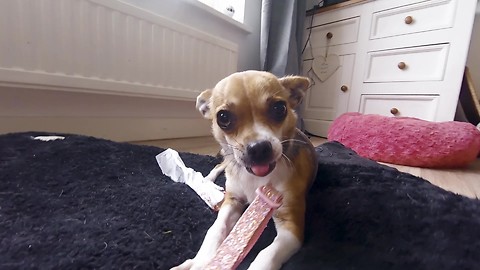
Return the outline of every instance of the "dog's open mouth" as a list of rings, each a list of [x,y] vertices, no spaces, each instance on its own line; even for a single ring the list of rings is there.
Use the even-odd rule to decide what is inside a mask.
[[[266,164],[256,164],[249,167],[246,167],[247,171],[251,173],[256,176],[262,177],[266,176],[271,173],[274,169],[276,165],[276,162],[272,162],[274,163]]]

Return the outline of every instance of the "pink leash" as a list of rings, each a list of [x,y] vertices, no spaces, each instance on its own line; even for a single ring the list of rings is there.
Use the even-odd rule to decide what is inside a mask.
[[[212,270],[216,270],[220,269],[225,270],[236,269],[254,245],[267,225],[275,210],[281,206],[282,202],[282,195],[270,185],[260,187],[256,190],[257,196],[249,206],[237,222],[230,233],[219,247],[216,254],[205,269]]]

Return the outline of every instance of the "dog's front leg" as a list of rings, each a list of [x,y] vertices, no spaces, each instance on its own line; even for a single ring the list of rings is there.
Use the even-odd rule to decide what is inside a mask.
[[[300,249],[303,241],[304,227],[305,204],[302,200],[298,200],[294,209],[288,207],[282,207],[278,209],[274,216],[274,219],[277,235],[272,243],[260,252],[248,268],[251,270],[275,270],[280,269],[285,262]]]
[[[216,165],[205,178],[205,180],[213,182],[215,182],[216,178],[225,170],[227,163],[227,161],[222,161],[221,163]]]
[[[277,228],[277,235],[273,242],[267,247],[260,252],[255,259],[251,264],[248,269],[253,270],[276,270],[280,269],[283,264],[294,254],[298,251],[301,246],[300,240],[287,229],[283,228]]]
[[[241,216],[244,206],[237,200],[227,193],[225,197],[225,200],[222,205],[218,214],[217,218],[214,223],[207,232],[203,242],[196,256],[192,259],[187,260],[180,265],[171,269],[172,270],[203,269],[208,262],[214,257],[219,246],[230,232],[235,224]]]

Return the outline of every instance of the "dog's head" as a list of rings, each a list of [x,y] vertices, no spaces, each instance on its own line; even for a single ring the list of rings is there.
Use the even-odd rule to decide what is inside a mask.
[[[212,120],[212,128],[213,134],[226,153],[233,153],[236,162],[247,169],[251,173],[258,176],[266,176],[274,169],[277,161],[282,158],[282,143],[294,137],[297,117],[294,109],[301,101],[310,83],[309,78],[297,76],[290,76],[279,78],[268,72],[254,71],[246,71],[233,74],[223,79],[212,89],[205,90],[197,98],[197,108],[205,118]]]

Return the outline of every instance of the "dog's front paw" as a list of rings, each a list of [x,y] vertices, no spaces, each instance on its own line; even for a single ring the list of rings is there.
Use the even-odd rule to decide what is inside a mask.
[[[248,269],[249,270],[276,270],[280,269],[282,265],[282,261],[275,260],[271,248],[267,247],[267,248],[261,251],[250,265]]]
[[[200,270],[204,269],[207,263],[205,262],[193,259],[188,259],[183,263],[177,266],[170,269],[171,270]]]
[[[208,175],[203,179],[207,182],[212,182],[214,183],[217,177],[218,176],[214,174],[210,174]]]
[[[254,260],[249,267],[248,270],[276,270],[280,269],[282,265],[281,264],[271,263],[273,262],[267,263],[256,260]]]
[[[194,261],[191,259],[189,259],[187,260],[181,264],[175,267],[173,267],[169,270],[190,270],[192,268],[193,264]]]

